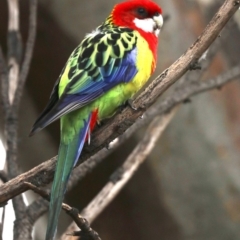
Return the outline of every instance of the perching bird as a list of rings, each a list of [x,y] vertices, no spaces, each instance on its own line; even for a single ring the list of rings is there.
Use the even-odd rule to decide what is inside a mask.
[[[70,56],[57,81],[54,87],[48,104],[43,112],[36,121],[31,131],[30,135],[34,134],[60,117],[61,138],[56,169],[51,192],[51,196],[48,225],[45,239],[50,240],[54,238],[57,226],[66,187],[71,171],[76,164],[80,155],[85,142],[96,124],[96,122],[113,115],[117,108],[133,97],[134,94],[146,83],[155,69],[156,65],[157,55],[158,35],[163,24],[162,11],[158,5],[150,0],[131,0],[115,5],[109,17],[98,27],[92,33],[88,34]]]

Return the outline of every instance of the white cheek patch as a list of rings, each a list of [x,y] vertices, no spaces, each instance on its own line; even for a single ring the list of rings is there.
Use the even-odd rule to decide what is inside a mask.
[[[143,30],[143,31],[153,33],[154,31],[155,22],[154,21],[152,18],[141,19],[135,18],[133,21],[136,27]]]

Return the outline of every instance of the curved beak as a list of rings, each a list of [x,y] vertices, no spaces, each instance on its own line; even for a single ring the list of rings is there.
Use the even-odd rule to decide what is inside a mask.
[[[163,25],[163,18],[161,14],[157,15],[159,16],[154,16],[153,19],[155,23],[155,25],[154,30],[156,35],[158,35],[159,34],[161,29]]]

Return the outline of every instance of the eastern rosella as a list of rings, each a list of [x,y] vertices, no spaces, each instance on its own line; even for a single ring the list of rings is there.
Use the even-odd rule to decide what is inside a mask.
[[[91,33],[87,35],[70,56],[57,81],[54,87],[48,104],[43,112],[36,121],[30,134],[31,135],[40,130],[59,118],[60,118],[61,138],[56,169],[51,192],[51,196],[48,225],[45,239],[49,240],[53,239],[56,232],[57,224],[66,187],[71,171],[76,164],[80,155],[85,142],[96,124],[96,122],[113,115],[117,108],[122,105],[136,93],[148,80],[155,69],[157,55],[158,35],[163,24],[162,11],[158,5],[150,0],[130,0],[115,5],[109,17],[98,27]]]

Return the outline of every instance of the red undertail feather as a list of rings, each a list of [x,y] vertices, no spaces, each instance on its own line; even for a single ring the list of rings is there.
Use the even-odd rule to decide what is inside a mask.
[[[89,126],[90,130],[90,134],[92,132],[97,122],[98,118],[98,109],[96,109],[92,112],[90,122],[90,128]],[[89,134],[88,133],[85,140],[86,142],[89,138]]]

